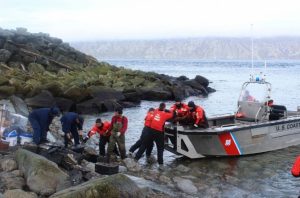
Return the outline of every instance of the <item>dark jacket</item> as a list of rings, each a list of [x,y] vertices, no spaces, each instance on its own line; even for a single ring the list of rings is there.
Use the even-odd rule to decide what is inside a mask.
[[[42,131],[48,131],[49,129],[50,124],[51,124],[54,117],[54,114],[51,113],[52,109],[50,108],[39,108],[41,109],[36,109],[32,111],[29,115],[29,119],[33,119],[37,121],[39,124]]]
[[[82,130],[83,122],[83,118],[76,113],[72,112],[67,112],[62,116],[60,120],[62,125],[62,131],[66,133],[69,133],[71,130],[75,129]],[[79,123],[76,122],[77,118],[79,121]]]

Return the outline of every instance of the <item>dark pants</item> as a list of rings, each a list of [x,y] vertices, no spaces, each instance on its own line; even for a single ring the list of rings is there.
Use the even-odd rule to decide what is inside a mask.
[[[149,130],[151,130],[150,128],[145,126],[142,131],[142,133],[139,140],[133,145],[130,147],[129,151],[133,153],[136,151],[134,150],[137,150],[142,144],[143,139],[145,139],[145,137],[146,137]],[[154,144],[153,143],[152,141],[151,144],[150,142],[146,149],[146,156],[150,156],[152,152]]]
[[[47,131],[43,130],[42,129],[42,128],[37,120],[31,117],[29,117],[29,121],[32,127],[33,131],[33,142],[37,144],[40,144],[41,140],[46,140],[47,136]]]
[[[139,160],[146,149],[152,142],[153,145],[153,140],[156,144],[157,150],[157,156],[158,162],[159,164],[163,164],[163,160],[164,144],[164,133],[153,129],[149,129],[148,133],[142,141],[142,143],[137,153],[136,152],[135,160]]]
[[[100,135],[99,144],[99,153],[101,156],[105,156],[106,155],[105,148],[106,144],[110,143],[109,142],[110,136],[104,136]],[[118,156],[120,155],[118,151],[118,149],[116,145],[115,146],[113,152]]]
[[[79,136],[78,131],[76,126],[73,127],[73,125],[70,130],[71,133],[74,139],[75,146],[79,144]],[[66,134],[68,133],[65,133],[64,139],[65,143],[65,147],[67,147],[69,139],[68,139]]]

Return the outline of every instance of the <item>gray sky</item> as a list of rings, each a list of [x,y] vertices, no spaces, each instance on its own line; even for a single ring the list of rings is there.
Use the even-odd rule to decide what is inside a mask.
[[[253,35],[257,37],[263,36],[296,35],[300,36],[300,0],[0,0],[0,27],[7,29],[14,29],[17,27],[25,27],[31,32],[44,32],[67,41],[92,40],[115,39],[142,39],[165,38],[188,37],[217,36],[243,37],[251,35],[250,24],[254,24]]]

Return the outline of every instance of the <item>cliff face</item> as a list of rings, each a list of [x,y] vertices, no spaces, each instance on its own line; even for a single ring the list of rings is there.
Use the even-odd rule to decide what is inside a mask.
[[[0,99],[5,99],[11,97],[21,99],[25,99],[26,104],[34,108],[54,106],[58,106],[65,111],[76,111],[88,114],[110,111],[119,106],[128,107],[136,105],[142,100],[171,100],[177,98],[181,99],[193,95],[206,95],[213,90],[208,87],[209,81],[203,77],[199,76],[191,80],[185,77],[178,78],[154,73],[138,71],[117,67],[104,62],[99,62],[94,58],[74,49],[60,39],[51,37],[48,34],[40,33],[35,34],[27,32],[23,27],[16,30],[6,30],[0,29]]]
[[[86,42],[81,42],[71,43],[71,45],[78,49],[99,59],[115,59],[119,58],[138,59],[213,59],[251,59],[251,38],[223,38],[211,37],[209,38],[177,39],[155,40],[137,40]],[[254,39],[254,59],[300,59],[300,37],[272,37],[266,38]]]

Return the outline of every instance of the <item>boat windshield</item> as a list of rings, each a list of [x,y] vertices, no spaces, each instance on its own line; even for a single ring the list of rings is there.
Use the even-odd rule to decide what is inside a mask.
[[[268,87],[263,84],[255,83],[249,83],[244,87],[240,96],[239,101],[256,102],[266,102],[268,97]]]

